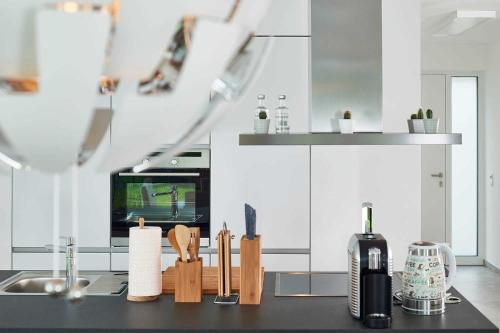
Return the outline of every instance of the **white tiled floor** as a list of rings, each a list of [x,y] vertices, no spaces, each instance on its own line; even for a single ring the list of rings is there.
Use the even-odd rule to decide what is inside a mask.
[[[472,266],[462,266],[458,268],[457,280],[453,286],[461,293],[477,308],[498,327],[500,327],[500,274],[486,267]]]

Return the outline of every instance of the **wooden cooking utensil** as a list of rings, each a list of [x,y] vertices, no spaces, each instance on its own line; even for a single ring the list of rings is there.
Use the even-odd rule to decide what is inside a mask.
[[[191,234],[190,242],[188,246],[187,251],[188,251],[190,260],[196,259],[196,251],[194,243],[193,235]]]
[[[200,238],[200,228],[198,227],[190,227],[189,229],[191,238],[190,241],[188,248],[190,259],[194,259],[197,260],[199,256]]]
[[[167,238],[169,242],[172,247],[178,254],[180,256],[182,255],[178,244],[177,242],[175,233],[175,229],[170,229],[167,234]]]
[[[183,225],[176,225],[175,228],[175,236],[181,255],[181,259],[183,262],[187,262],[187,258],[188,254],[187,250],[190,242],[191,235],[188,227],[187,227]]]

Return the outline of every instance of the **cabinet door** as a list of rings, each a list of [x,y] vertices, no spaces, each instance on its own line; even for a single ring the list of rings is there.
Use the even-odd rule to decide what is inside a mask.
[[[347,250],[348,242],[352,234],[362,232],[361,204],[366,201],[373,202],[373,231],[384,236],[392,250],[395,270],[403,270],[408,244],[420,238],[420,147],[406,146],[333,146],[331,147],[313,147],[311,155],[312,174],[311,183],[311,270],[316,271],[347,271]]]
[[[12,247],[42,247],[52,243],[53,217],[53,176],[37,171],[24,171],[14,170],[13,175],[13,193],[12,197],[13,217],[13,234]],[[79,201],[79,220],[78,243],[79,247],[110,247],[110,220],[109,216],[110,202],[110,179],[108,173],[99,173],[96,171],[98,159],[92,159],[79,170]],[[60,235],[65,236],[71,234],[71,172],[67,171],[61,175],[60,226]],[[102,139],[109,142],[109,136]],[[102,154],[99,150],[96,154]]]
[[[11,252],[12,244],[11,238],[12,232],[11,227],[11,217],[12,207],[11,203],[12,193],[12,169],[4,165],[0,165],[0,242],[0,270],[7,270],[11,269]]]
[[[110,174],[106,172],[98,171],[100,157],[105,153],[104,144],[95,154],[94,158],[88,161],[79,171],[79,229],[78,234],[80,247],[110,247]],[[103,139],[103,144],[110,143],[110,137],[108,133]]]
[[[53,253],[13,253],[13,270],[52,270],[53,260]],[[77,258],[79,270],[89,270],[108,271],[110,268],[110,257],[109,253],[79,253]],[[58,262],[60,270],[65,270],[65,254],[61,252],[58,256]]]
[[[13,170],[13,193],[12,197],[13,215],[13,232],[12,247],[42,247],[52,242],[52,205],[53,189],[51,176],[42,173],[37,171],[25,171]]]
[[[262,254],[262,265],[266,271],[271,272],[287,271],[292,272],[300,272],[309,271],[309,254]],[[232,254],[231,258],[231,262],[232,266],[236,267],[240,266],[240,254]],[[218,263],[218,259],[217,254],[211,254],[211,266],[217,267]]]
[[[257,35],[271,35],[294,36],[305,36],[310,35],[310,0],[272,0],[268,12],[257,31]]]
[[[257,233],[262,234],[263,248],[309,248],[309,148],[302,146],[238,146],[238,134],[253,132],[253,120],[257,94],[266,94],[266,105],[270,109],[271,119],[278,101],[278,95],[285,94],[290,112],[290,126],[292,132],[306,132],[309,128],[309,37],[288,37],[276,39],[271,54],[259,78],[250,90],[219,123],[212,133],[211,140],[211,208],[211,244],[217,244],[215,237],[225,220],[231,232],[236,236],[232,246],[238,249],[240,236],[245,233],[244,203],[248,203],[256,209],[257,219]]]
[[[112,253],[111,258],[111,271],[128,271],[128,263],[129,253]],[[162,270],[165,270],[167,267],[175,265],[175,260],[179,257],[175,254],[169,253],[162,253]],[[210,266],[210,254],[200,254],[199,257],[202,258],[204,266]]]

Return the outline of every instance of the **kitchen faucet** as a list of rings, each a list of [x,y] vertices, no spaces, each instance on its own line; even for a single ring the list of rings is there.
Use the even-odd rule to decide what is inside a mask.
[[[76,242],[74,237],[70,236],[66,238],[66,259],[65,257],[66,265],[66,289],[69,290],[77,285],[77,280],[76,261],[75,250]]]
[[[60,251],[65,250],[66,255],[65,256],[65,290],[68,291],[76,287],[77,285],[77,279],[76,256],[76,242],[75,237],[71,236],[66,237],[59,237],[62,239],[66,240],[66,247],[61,246],[56,250]],[[45,246],[46,249],[53,251],[55,246],[51,244]]]

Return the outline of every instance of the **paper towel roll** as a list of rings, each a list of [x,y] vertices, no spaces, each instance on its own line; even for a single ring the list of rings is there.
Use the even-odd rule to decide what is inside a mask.
[[[156,296],[161,294],[162,287],[161,270],[161,235],[162,231],[160,227],[145,227],[142,229],[138,227],[132,227],[129,231],[129,275],[128,294],[132,296]]]

